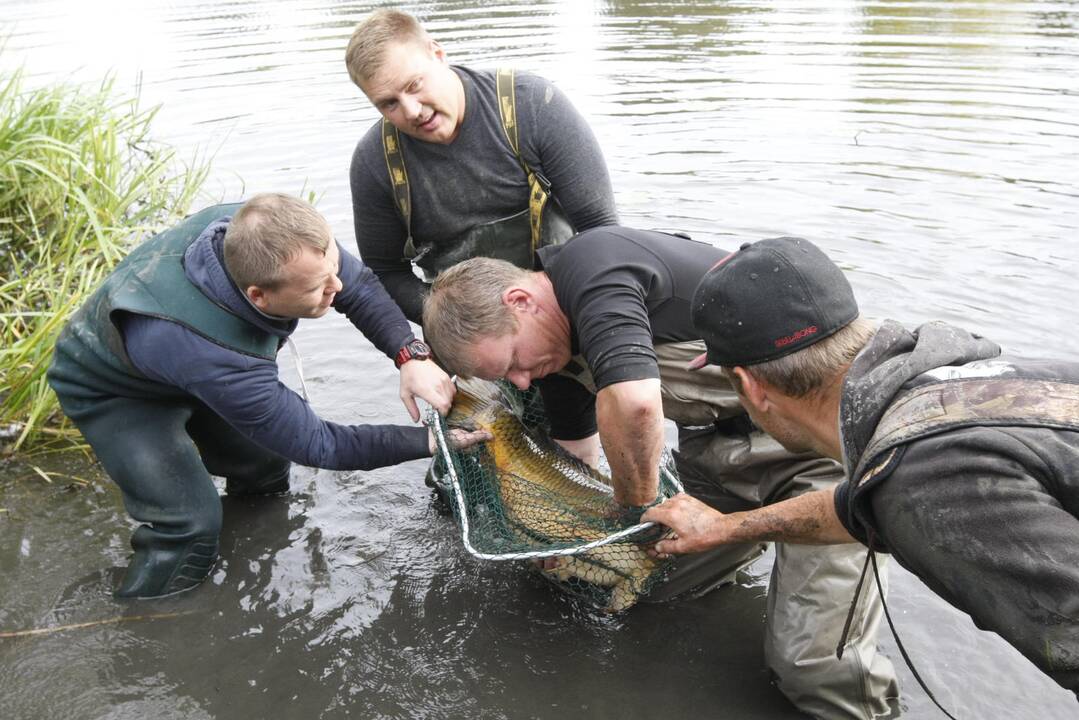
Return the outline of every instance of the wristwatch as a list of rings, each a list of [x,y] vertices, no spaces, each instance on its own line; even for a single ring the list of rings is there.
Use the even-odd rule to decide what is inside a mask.
[[[396,367],[399,369],[408,361],[414,359],[425,360],[431,358],[431,350],[422,340],[414,339],[407,343],[399,350],[394,359]]]

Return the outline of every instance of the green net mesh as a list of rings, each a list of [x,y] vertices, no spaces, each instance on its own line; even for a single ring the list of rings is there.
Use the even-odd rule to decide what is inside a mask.
[[[428,417],[439,445],[431,475],[447,496],[468,552],[485,560],[515,560],[558,557],[558,568],[539,571],[563,590],[608,611],[626,610],[662,580],[670,562],[650,558],[641,546],[658,538],[662,528],[640,521],[641,509],[615,506],[608,477],[581,462],[550,439],[538,391],[521,392],[507,383],[472,380],[459,381],[454,407],[444,420],[433,413]],[[490,430],[494,439],[464,451],[454,451],[446,442],[448,426]],[[660,469],[660,496],[668,498],[681,490],[670,454],[665,450]]]

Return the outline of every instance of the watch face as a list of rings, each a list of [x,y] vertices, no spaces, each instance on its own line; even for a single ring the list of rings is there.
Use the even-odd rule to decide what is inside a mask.
[[[408,345],[411,357],[418,359],[428,359],[431,354],[429,347],[423,342],[419,340],[415,340]]]
[[[408,343],[400,349],[395,359],[395,365],[399,368],[405,363],[412,359],[416,359],[425,360],[431,358],[431,352],[428,346],[420,340],[416,339]]]

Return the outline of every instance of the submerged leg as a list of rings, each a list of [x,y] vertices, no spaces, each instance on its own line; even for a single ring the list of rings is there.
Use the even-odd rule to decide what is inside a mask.
[[[192,410],[187,404],[111,398],[73,412],[65,409],[76,423],[110,477],[120,487],[127,512],[142,524],[133,534],[131,541],[134,554],[116,595],[120,597],[152,598],[168,595],[195,587],[207,577],[216,559],[222,514],[220,499],[195,445],[185,429]]]
[[[237,431],[223,419],[204,405],[196,403],[190,420],[187,424],[187,430],[198,449],[205,466],[210,473],[226,478],[226,493],[232,496],[241,495],[268,495],[284,493],[289,491],[290,461],[258,445]]]
[[[819,717],[866,720],[889,710],[889,699],[898,695],[894,667],[875,648],[882,606],[874,588],[863,598],[842,662],[836,659],[835,649],[858,579],[866,550],[858,544],[829,548],[776,545],[776,559],[769,588],[765,636],[765,659],[776,676],[779,689],[802,711]],[[685,369],[687,362],[705,350],[701,342],[667,344],[657,348],[663,385],[665,414],[680,424],[679,471],[688,492],[725,513],[755,507],[837,483],[844,476],[838,463],[809,454],[794,455],[751,425],[725,375],[713,365],[693,373]]]

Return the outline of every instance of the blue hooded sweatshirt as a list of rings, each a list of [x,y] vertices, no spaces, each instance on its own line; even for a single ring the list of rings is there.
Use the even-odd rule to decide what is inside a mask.
[[[158,318],[129,314],[120,321],[125,348],[133,365],[150,379],[179,388],[200,400],[245,436],[265,448],[301,465],[341,470],[374,468],[429,456],[427,428],[420,426],[374,425],[343,425],[319,419],[306,401],[279,381],[277,363],[227,349],[177,323]],[[382,352],[392,358],[402,345],[414,338],[408,322],[371,271],[361,261],[339,247],[341,289],[331,305],[343,314]],[[223,264],[223,241],[230,217],[212,223],[188,249],[184,257],[185,274],[205,295],[234,314],[285,341],[299,321],[266,315],[253,306],[232,280]]]

